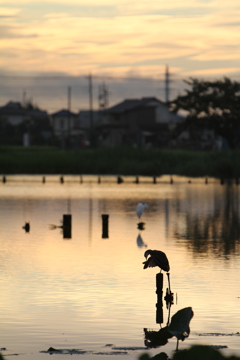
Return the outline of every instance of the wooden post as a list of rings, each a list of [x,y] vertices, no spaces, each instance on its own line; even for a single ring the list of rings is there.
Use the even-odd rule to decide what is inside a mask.
[[[102,214],[102,238],[108,238],[108,225],[109,215],[107,214]]]
[[[138,184],[139,184],[139,177],[137,175],[136,178],[135,183]]]
[[[156,176],[154,176],[153,179],[153,184],[156,184],[157,182]]]
[[[63,184],[64,182],[64,177],[62,175],[60,178],[60,183]]]
[[[123,180],[121,176],[118,176],[117,179],[117,183],[119,184],[123,183]]]
[[[158,273],[156,276],[156,292],[157,296],[156,313],[156,323],[161,324],[163,323],[163,303],[162,299],[163,293],[163,275],[162,273]]]
[[[23,227],[23,230],[24,228],[26,233],[30,232],[30,223],[28,222],[27,221]]]
[[[208,184],[208,177],[206,177],[205,180],[205,184]]]
[[[80,178],[80,183],[83,183],[83,180],[81,175]]]
[[[70,214],[64,214],[63,217],[63,238],[71,238],[71,234],[72,220],[72,215]]]
[[[102,183],[101,182],[101,179],[99,175],[98,177],[98,184]]]
[[[220,180],[221,185],[224,185],[224,179],[222,177]]]
[[[6,178],[5,174],[2,178],[2,182],[5,183],[6,183]]]
[[[170,184],[173,184],[173,177],[171,176],[170,180]]]
[[[43,176],[42,181],[42,183],[45,183],[46,181],[45,176]]]

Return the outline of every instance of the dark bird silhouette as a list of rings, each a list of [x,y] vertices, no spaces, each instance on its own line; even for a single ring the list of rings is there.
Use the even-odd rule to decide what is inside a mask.
[[[144,263],[143,261],[144,266],[143,269],[145,269],[149,267],[154,267],[158,266],[161,269],[160,272],[163,270],[167,272],[169,272],[170,268],[169,264],[168,259],[165,253],[161,251],[157,250],[152,250],[148,249],[144,254],[144,255],[147,260]]]

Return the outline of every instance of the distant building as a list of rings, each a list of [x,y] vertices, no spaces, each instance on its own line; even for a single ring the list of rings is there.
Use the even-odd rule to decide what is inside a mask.
[[[80,122],[78,114],[72,112],[68,110],[63,109],[59,111],[51,114],[54,136],[58,138],[62,143],[62,147],[81,147],[83,142],[85,138],[85,132],[80,126]]]
[[[46,121],[49,122],[49,117],[46,111],[43,111],[36,108],[24,107],[20,102],[16,102],[10,101],[5,105],[0,107],[0,121],[15,126],[19,125],[23,123],[32,122],[36,119],[42,119],[42,121]]]
[[[10,101],[5,105],[0,107],[0,126],[1,130],[0,143],[5,144],[14,145],[18,145],[22,144],[26,146],[37,144],[42,144],[47,143],[52,136],[52,133],[50,125],[50,119],[48,113],[35,107],[31,103],[23,105],[19,102]]]
[[[205,128],[200,129],[193,126],[192,124],[187,127],[178,133],[178,134],[172,142],[173,147],[176,147],[184,149],[195,150],[221,150],[224,146],[224,142],[222,136],[216,135],[215,131],[211,129]]]
[[[120,145],[124,145],[150,147],[158,147],[167,146],[170,140],[170,135],[171,129],[175,127],[177,123],[181,121],[180,117],[170,112],[166,104],[154,97],[148,97],[140,99],[127,99],[120,103],[104,111],[98,126],[97,125],[98,141],[99,145],[115,146]]]
[[[78,116],[79,123],[82,129],[91,129],[91,126],[95,127],[95,126],[99,125],[100,119],[100,112],[98,111],[80,110]]]

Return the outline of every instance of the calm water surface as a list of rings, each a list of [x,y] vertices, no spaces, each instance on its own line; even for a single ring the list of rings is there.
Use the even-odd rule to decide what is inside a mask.
[[[203,179],[195,179],[189,184],[188,179],[176,177],[174,183],[170,184],[167,177],[158,179],[158,184],[153,184],[150,178],[135,184],[129,179],[118,185],[114,178],[104,178],[99,185],[96,178],[87,176],[81,184],[77,177],[66,177],[64,184],[60,184],[58,177],[47,177],[44,185],[39,177],[14,177],[8,178],[6,184],[0,184],[0,240],[1,244],[0,261],[0,288],[1,346],[3,355],[18,354],[20,359],[47,359],[49,347],[63,350],[65,358],[70,358],[71,349],[83,350],[88,353],[76,355],[85,359],[137,359],[139,354],[147,350],[151,356],[164,351],[171,357],[176,347],[176,338],[172,338],[164,347],[145,350],[144,329],[158,331],[161,327],[156,322],[156,280],[157,268],[143,270],[144,253],[147,248],[165,251],[170,262],[171,285],[174,296],[174,303],[170,309],[172,317],[179,309],[191,306],[194,312],[190,325],[191,331],[189,338],[179,344],[181,349],[197,343],[226,346],[222,351],[227,355],[240,353],[240,288],[239,284],[240,262],[240,222],[239,189],[237,185],[222,184],[211,178],[206,185]],[[64,238],[62,230],[49,225],[61,226],[63,214],[72,214],[72,238]],[[146,202],[150,205],[141,218],[146,228],[140,232],[137,227],[138,220],[135,210],[138,202]],[[102,214],[109,214],[108,238],[102,236]],[[167,324],[168,310],[164,302],[162,327]],[[26,221],[30,223],[30,233],[22,228]],[[167,278],[164,272],[164,293],[167,286]],[[51,356],[62,358],[63,354]]]

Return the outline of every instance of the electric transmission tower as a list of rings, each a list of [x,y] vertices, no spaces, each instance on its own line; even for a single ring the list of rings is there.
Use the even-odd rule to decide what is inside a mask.
[[[102,111],[107,109],[108,107],[108,101],[109,93],[107,88],[104,82],[99,86],[99,97],[98,95],[99,103],[99,110]]]

